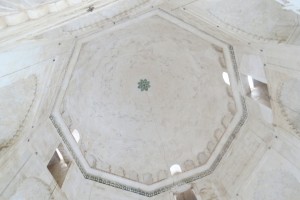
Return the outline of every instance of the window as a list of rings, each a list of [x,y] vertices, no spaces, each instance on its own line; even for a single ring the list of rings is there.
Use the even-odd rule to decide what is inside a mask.
[[[176,164],[175,164],[171,166],[170,169],[171,175],[174,175],[182,172],[180,165]]]
[[[273,113],[271,107],[270,95],[269,94],[268,87],[267,83],[257,80],[254,76],[246,75],[242,75],[241,78],[245,90],[245,94],[254,101],[260,110],[261,116],[260,116],[265,122],[269,123],[273,123]]]
[[[73,136],[76,142],[78,143],[80,139],[80,135],[77,129],[74,129],[72,133]]]
[[[60,161],[64,161],[64,159],[61,153],[58,148],[56,148],[56,152],[60,160]]]
[[[223,72],[222,75],[224,82],[228,85],[230,85],[229,77],[227,72]]]
[[[248,86],[250,90],[249,94],[247,95],[250,97],[254,100],[268,107],[270,107],[270,99],[269,95],[268,88],[267,84],[254,79],[250,76],[248,74],[247,78],[248,82]]]
[[[61,143],[56,149],[52,157],[47,166],[48,169],[55,180],[59,186],[60,187],[61,187],[63,183],[68,170],[71,162],[70,161],[69,157],[66,154],[66,152],[63,145]]]

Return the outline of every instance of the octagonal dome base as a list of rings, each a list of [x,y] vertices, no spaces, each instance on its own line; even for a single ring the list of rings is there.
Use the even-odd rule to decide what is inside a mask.
[[[86,178],[115,187],[147,196],[153,196],[170,189],[175,185],[191,182],[211,174],[218,164],[246,119],[247,114],[244,101],[239,92],[239,86],[238,75],[232,47],[196,29],[173,17],[160,11],[153,11],[101,32],[92,34],[78,40],[69,64],[62,88],[59,94],[52,114],[51,119],[66,145],[72,153],[77,164]],[[169,168],[174,164],[179,164],[182,168],[183,172],[174,176],[170,175]],[[75,141],[71,134],[74,129],[78,130],[81,135],[79,143]],[[230,86],[225,83],[222,78],[222,72],[228,72],[230,80]]]

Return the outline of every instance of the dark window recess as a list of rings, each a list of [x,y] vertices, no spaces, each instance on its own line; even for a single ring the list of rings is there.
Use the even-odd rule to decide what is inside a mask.
[[[65,150],[63,145],[61,143],[55,151],[52,157],[47,166],[48,169],[59,186],[60,187],[62,186],[66,176],[68,170],[70,166],[71,162],[67,153]]]

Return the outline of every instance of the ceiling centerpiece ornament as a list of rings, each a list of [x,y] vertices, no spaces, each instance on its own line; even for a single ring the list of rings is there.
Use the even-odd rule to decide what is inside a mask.
[[[138,88],[142,91],[149,91],[147,90],[151,87],[150,83],[151,82],[146,79],[141,79],[138,83]]]

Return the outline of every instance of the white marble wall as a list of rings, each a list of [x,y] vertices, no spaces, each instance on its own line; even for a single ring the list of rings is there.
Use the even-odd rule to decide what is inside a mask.
[[[293,88],[282,97],[289,101],[285,104],[287,108],[293,108],[293,114],[285,116],[289,123],[285,121],[276,99],[278,83],[282,81],[297,80],[300,69],[295,63],[299,61],[295,53],[300,50],[295,47],[262,46],[246,46],[237,47],[236,51],[239,64],[245,64],[244,59],[248,54],[255,55],[253,62],[259,58],[264,65],[256,65],[253,70],[242,68],[243,73],[259,77],[265,73],[265,81],[268,85],[271,98],[272,117],[275,119],[271,122],[265,120],[262,112],[259,103],[250,98],[246,98],[249,114],[246,126],[245,125],[227,154],[217,169],[216,173],[211,176],[213,185],[220,185],[215,189],[224,195],[215,199],[237,199],[247,200],[270,199],[299,199],[300,155],[300,140],[297,131],[297,126],[300,122],[298,116],[297,105],[292,102],[300,97],[300,93],[298,84],[291,84]],[[257,66],[261,66],[263,69],[257,69]],[[201,187],[200,182],[197,187]],[[294,50],[294,56],[291,54]]]
[[[0,196],[4,199],[18,199],[22,198],[31,199],[48,199],[51,197],[54,199],[66,199],[64,193],[58,188],[56,183],[47,168],[47,165],[56,148],[61,141],[48,117],[54,101],[53,93],[56,93],[57,87],[61,82],[62,68],[66,62],[72,49],[72,41],[57,42],[41,40],[34,40],[13,46],[0,49],[0,91],[1,97],[0,102],[0,129],[1,135],[0,166],[1,170],[0,177]]]

